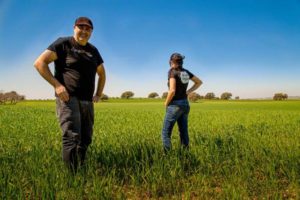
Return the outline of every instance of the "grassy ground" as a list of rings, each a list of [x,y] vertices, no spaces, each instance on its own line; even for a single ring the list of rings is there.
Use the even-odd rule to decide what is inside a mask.
[[[76,176],[71,176],[66,169],[61,160],[61,135],[55,114],[55,101],[41,101],[23,102],[16,105],[4,105],[0,107],[0,199],[34,199],[38,198],[49,199],[203,199],[300,199],[300,101],[202,101],[195,103],[191,103],[191,111],[189,121],[191,148],[189,152],[182,151],[179,147],[178,129],[174,128],[172,139],[173,149],[169,155],[163,155],[161,141],[161,130],[165,110],[161,100],[117,100],[95,104],[95,126],[93,142],[88,151],[87,167],[80,170]]]

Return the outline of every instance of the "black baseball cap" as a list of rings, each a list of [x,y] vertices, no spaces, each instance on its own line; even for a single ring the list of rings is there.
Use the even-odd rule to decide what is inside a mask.
[[[173,53],[170,58],[170,60],[175,61],[184,61],[182,60],[186,57],[185,56],[179,53]]]
[[[75,21],[75,26],[78,25],[84,25],[88,26],[93,29],[93,24],[91,20],[87,17],[78,17]]]

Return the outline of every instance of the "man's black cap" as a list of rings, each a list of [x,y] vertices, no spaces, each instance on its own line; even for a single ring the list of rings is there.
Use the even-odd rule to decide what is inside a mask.
[[[91,20],[87,17],[80,17],[78,18],[77,18],[75,22],[75,26],[78,25],[84,25],[88,26],[93,29],[93,24]]]

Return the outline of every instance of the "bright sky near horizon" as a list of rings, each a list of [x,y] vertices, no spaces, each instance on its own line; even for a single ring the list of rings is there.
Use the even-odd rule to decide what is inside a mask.
[[[154,0],[28,0],[24,1],[14,0],[0,0],[0,90],[6,92],[14,90],[30,99],[39,99],[54,98],[53,88],[40,76],[33,66],[34,60],[55,40],[59,37],[73,35],[73,26],[75,19],[79,16],[87,16],[91,18],[95,27],[90,42],[96,46],[103,57],[107,75],[107,80],[104,93],[110,96],[120,96],[122,92],[129,90],[133,91],[136,97],[146,97],[151,91],[161,94],[167,90],[167,72],[169,68],[168,61],[172,52],[179,52],[186,56],[184,67],[188,69],[202,80],[204,84],[197,92],[204,96],[207,92],[213,92],[218,96],[227,91],[241,98],[255,98],[272,97],[275,92],[283,92],[291,96],[300,96],[300,0]]]

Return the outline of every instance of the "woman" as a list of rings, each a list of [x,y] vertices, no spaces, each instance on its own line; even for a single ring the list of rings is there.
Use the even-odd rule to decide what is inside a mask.
[[[189,94],[197,89],[203,83],[200,79],[187,70],[182,67],[183,63],[184,56],[178,53],[173,53],[170,58],[169,64],[171,68],[168,73],[168,85],[169,89],[167,97],[165,101],[166,111],[162,133],[162,138],[164,150],[167,151],[171,149],[171,136],[172,130],[176,122],[177,122],[180,134],[180,139],[182,147],[188,148],[189,144],[188,127],[188,116],[190,108],[187,98]],[[187,90],[189,80],[193,80],[194,84],[191,88]]]

